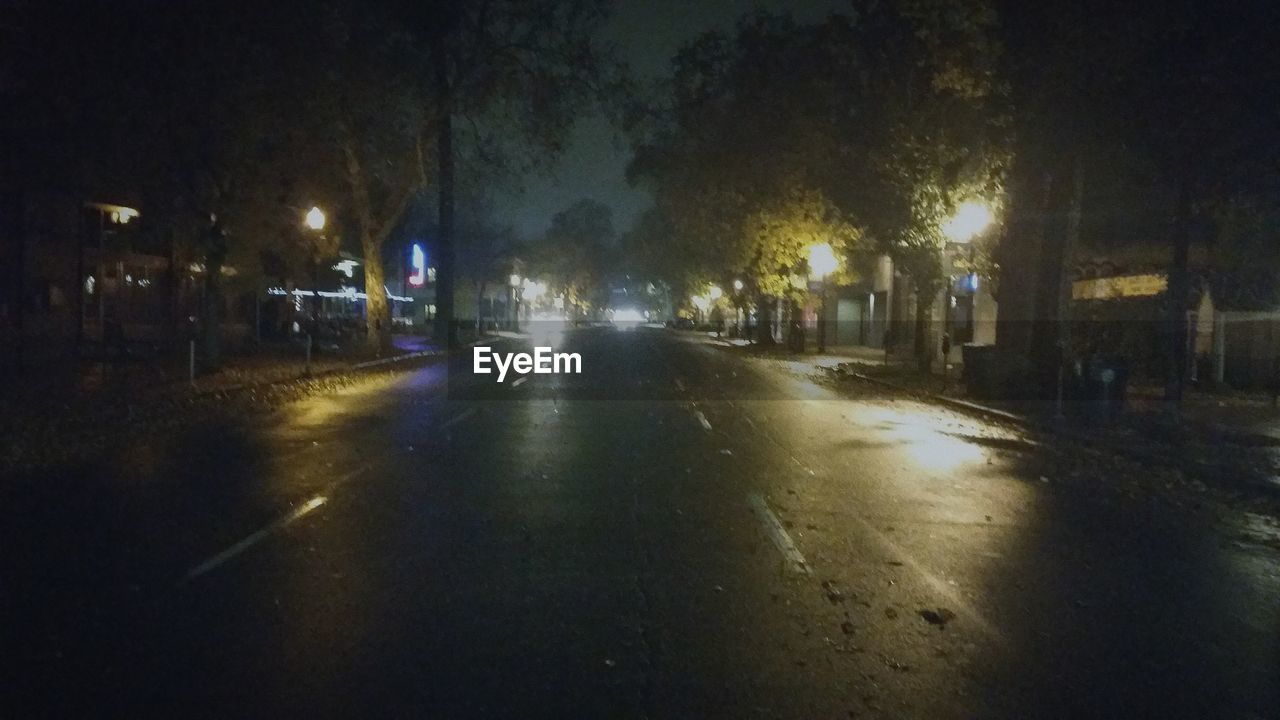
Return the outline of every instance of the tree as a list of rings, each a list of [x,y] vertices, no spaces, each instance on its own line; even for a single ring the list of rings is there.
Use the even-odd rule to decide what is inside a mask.
[[[675,59],[667,106],[639,139],[629,175],[653,188],[657,202],[676,227],[673,247],[704,277],[742,271],[762,299],[790,287],[801,251],[783,224],[780,232],[759,232],[761,217],[823,218],[819,235],[852,252],[862,232],[910,274],[917,289],[922,319],[941,282],[942,223],[958,203],[972,196],[990,197],[998,190],[1003,160],[1000,101],[991,70],[997,49],[991,37],[993,14],[983,3],[895,1],[872,4],[851,16],[834,15],[812,25],[798,25],[783,16],[754,15],[743,18],[733,38],[710,32],[684,47]]]
[[[419,78],[431,68],[430,58],[418,38],[405,26],[396,3],[363,3],[334,0],[320,4],[315,14],[299,18],[293,25],[286,53],[291,71],[301,78],[292,100],[308,114],[298,133],[300,150],[315,154],[316,177],[341,177],[350,217],[354,220],[361,254],[366,298],[366,346],[371,353],[385,352],[391,345],[391,326],[383,259],[387,241],[403,222],[412,205],[422,197],[434,159],[429,140],[439,116]]]
[[[807,241],[840,239],[843,221],[811,179],[815,101],[823,96],[816,86],[825,57],[811,29],[801,28],[782,16],[754,15],[743,19],[734,37],[708,32],[686,46],[675,57],[665,105],[639,131],[629,178],[651,190],[657,203],[650,223],[661,222],[669,228],[664,269],[671,284],[685,291],[709,282],[725,282],[741,276],[765,313],[772,300],[789,294],[806,250],[787,225],[807,216],[806,223],[831,223],[803,234]],[[762,333],[761,340],[772,341],[772,335]]]
[[[527,271],[531,276],[549,279],[553,285],[564,293],[567,304],[584,312],[601,308],[608,303],[610,274],[615,267],[616,237],[612,219],[612,210],[607,205],[591,199],[582,199],[554,216],[546,233],[541,241],[530,245],[528,252]]]
[[[944,283],[941,261],[946,240],[941,228],[962,201],[978,199],[993,201],[1000,192],[1008,154],[1005,144],[1006,107],[994,72],[1000,51],[995,35],[996,14],[987,3],[922,0],[903,0],[875,4],[843,37],[850,64],[858,68],[858,87],[838,101],[848,109],[837,115],[853,118],[834,127],[836,164],[827,174],[838,203],[859,220],[872,240],[910,277],[916,298],[915,351],[924,369],[934,355],[927,338],[927,321],[934,299]]]
[[[475,136],[507,138],[507,146],[530,162],[556,155],[566,143],[568,132],[581,110],[610,85],[615,67],[597,39],[609,6],[604,0],[492,0],[462,3],[435,0],[401,6],[400,17],[429,54],[430,71],[420,78],[430,97],[435,145],[438,204],[436,334],[452,348],[458,344],[454,310],[455,264],[455,206],[459,121],[470,126]]]
[[[1265,139],[1275,125],[1277,74],[1267,29],[1278,20],[1275,5],[1257,2],[1218,4],[1189,1],[1083,5],[1069,2],[1007,3],[1002,9],[1008,61],[1006,71],[1018,111],[1015,120],[1017,159],[1011,177],[1011,225],[1000,249],[1008,281],[1002,284],[1001,314],[1020,321],[1000,331],[1001,342],[1051,368],[1064,334],[1069,282],[1065,272],[1081,227],[1133,226],[1143,236],[1167,238],[1170,253],[1164,334],[1167,339],[1166,398],[1171,410],[1180,404],[1186,361],[1186,314],[1189,291],[1188,252],[1193,239],[1212,244],[1221,257],[1232,256],[1232,245],[1253,235],[1224,220],[1233,216],[1230,207],[1265,207],[1277,184],[1276,144]],[[1108,206],[1088,208],[1089,184],[1109,183],[1135,165],[1142,168],[1144,192],[1121,204],[1107,197]]]
[[[239,2],[212,3],[193,7],[128,3],[106,7],[53,2],[20,4],[15,10],[20,41],[15,48],[22,77],[18,103],[30,127],[44,128],[25,139],[43,150],[27,167],[43,166],[40,183],[69,190],[80,197],[113,198],[143,207],[145,222],[171,245],[171,257],[200,267],[202,367],[217,367],[221,353],[219,323],[228,259],[257,258],[256,244],[277,239],[259,232],[288,210],[281,202],[298,174],[286,149],[284,129],[295,124],[294,109],[279,100],[290,81],[275,64],[273,28],[284,26],[282,11]]]

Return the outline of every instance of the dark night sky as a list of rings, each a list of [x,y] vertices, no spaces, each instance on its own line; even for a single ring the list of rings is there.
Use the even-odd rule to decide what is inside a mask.
[[[545,230],[552,215],[581,198],[588,197],[602,201],[614,208],[615,225],[621,232],[630,226],[633,217],[649,203],[646,194],[629,187],[623,175],[630,151],[602,117],[585,117],[577,123],[568,150],[545,176],[525,178],[523,194],[506,193],[496,198],[495,209],[499,221],[512,224],[525,237],[540,236]],[[800,22],[819,18],[832,10],[845,7],[849,3],[837,0],[638,0],[619,0],[615,14],[605,31],[607,41],[617,44],[622,56],[644,80],[669,72],[669,63],[679,46],[707,30],[731,31],[740,14],[758,9],[789,12]]]

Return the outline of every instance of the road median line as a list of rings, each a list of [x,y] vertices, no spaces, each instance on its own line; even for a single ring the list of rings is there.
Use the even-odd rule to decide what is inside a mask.
[[[748,504],[753,512],[761,522],[766,532],[775,546],[783,556],[785,566],[790,573],[801,575],[810,575],[811,571],[804,557],[777,517],[770,508],[762,495],[758,493],[752,493],[747,496]]]
[[[183,584],[208,573],[240,555],[276,532],[287,527],[318,509],[329,501],[329,497],[335,489],[368,470],[370,466],[366,465],[352,471],[331,483],[319,493],[282,516],[190,569],[178,583]]]

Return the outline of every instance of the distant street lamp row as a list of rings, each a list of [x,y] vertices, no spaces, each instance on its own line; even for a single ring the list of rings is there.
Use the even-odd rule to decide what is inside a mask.
[[[978,200],[971,200],[959,204],[954,214],[940,226],[945,239],[954,243],[968,243],[988,228],[994,221],[994,214],[988,203]],[[807,260],[810,279],[823,281],[839,269],[839,259],[829,243],[817,243],[808,248]],[[691,297],[690,301],[697,309],[705,313],[718,300],[723,296],[723,292],[718,286],[712,285],[706,294]],[[735,292],[741,292],[745,286],[741,279],[734,279],[733,284]]]

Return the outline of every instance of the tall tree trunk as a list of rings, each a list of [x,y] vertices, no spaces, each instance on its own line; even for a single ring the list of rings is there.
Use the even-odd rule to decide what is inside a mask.
[[[482,335],[484,331],[482,310],[483,301],[488,281],[481,279],[478,284],[476,311],[475,333],[478,339]]]
[[[1165,407],[1169,414],[1176,417],[1181,407],[1186,369],[1188,332],[1186,315],[1189,290],[1189,248],[1191,240],[1192,201],[1190,192],[1184,181],[1178,189],[1174,217],[1172,257],[1168,275],[1167,306],[1168,367],[1166,368]]]
[[[25,367],[26,332],[25,327],[26,301],[26,256],[25,199],[21,189],[14,189],[5,193],[4,197],[7,207],[3,209],[6,222],[0,223],[0,232],[8,236],[14,250],[13,273],[13,325],[15,336],[13,363],[16,374],[23,374]],[[77,238],[76,248],[80,249],[80,242]]]
[[[222,361],[221,324],[222,306],[222,271],[228,252],[225,233],[220,222],[215,218],[205,232],[205,263],[204,286],[200,304],[201,312],[200,342],[201,348],[201,372],[209,372],[219,369]]]
[[[919,371],[926,373],[930,371],[933,357],[933,349],[929,334],[930,318],[930,312],[934,301],[932,288],[924,288],[917,286],[915,292],[916,296],[915,309],[914,347]]]
[[[171,218],[165,232],[167,256],[164,274],[163,289],[165,311],[163,318],[163,342],[165,352],[171,353],[178,349],[179,342],[178,337],[180,296],[179,279],[177,269],[177,231]]]
[[[757,341],[760,345],[771,346],[774,344],[774,338],[772,332],[771,300],[763,295],[757,296],[757,318],[756,329]]]
[[[363,264],[366,300],[366,349],[375,354],[380,354],[389,350],[391,345],[390,320],[388,300],[385,287],[385,277],[381,257],[382,240],[365,226],[361,232],[362,249],[365,260]]]
[[[412,190],[408,187],[398,203],[380,220],[374,214],[368,186],[354,139],[350,134],[349,128],[344,124],[341,128],[348,183],[352,191],[353,201],[359,222],[365,280],[366,308],[366,348],[377,355],[390,349],[391,344],[389,312],[385,286],[381,251],[383,242],[402,212],[412,194]]]
[[[1071,268],[1075,261],[1076,248],[1079,243],[1080,228],[1082,220],[1084,172],[1083,162],[1079,153],[1075,153],[1072,161],[1071,170],[1072,181],[1069,200],[1065,220],[1065,228],[1058,267],[1059,276],[1058,289],[1058,346],[1061,353],[1061,361],[1065,362],[1071,339],[1071,307],[1073,278]]]
[[[435,340],[450,349],[460,346],[454,314],[455,261],[454,252],[454,215],[455,169],[453,148],[451,90],[448,72],[449,67],[447,54],[442,37],[433,44],[433,58],[436,70],[435,79],[435,99],[441,114],[437,137],[438,167],[438,211],[437,266]]]
[[[788,349],[792,352],[803,353],[805,349],[805,330],[802,306],[797,299],[788,299],[787,304],[787,319],[786,340]]]

